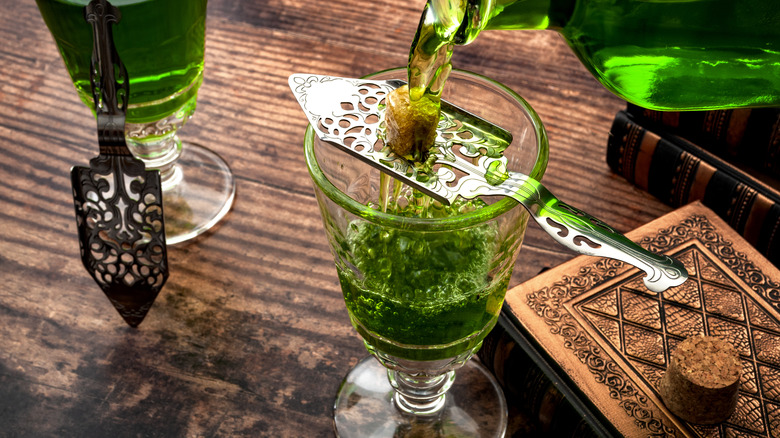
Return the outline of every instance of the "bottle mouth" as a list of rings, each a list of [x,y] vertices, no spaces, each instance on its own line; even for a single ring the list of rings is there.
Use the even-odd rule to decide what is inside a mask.
[[[485,15],[487,7],[482,7],[480,2],[474,0],[470,0],[466,4],[460,26],[454,36],[453,43],[457,45],[466,45],[472,42],[481,31],[487,17]]]

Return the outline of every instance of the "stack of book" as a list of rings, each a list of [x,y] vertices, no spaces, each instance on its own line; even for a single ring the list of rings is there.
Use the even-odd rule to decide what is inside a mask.
[[[689,112],[664,112],[648,110],[630,104],[616,115],[609,136],[607,150],[607,162],[612,170],[671,206],[678,207],[698,200],[711,209],[776,266],[780,266],[780,149],[780,109],[771,108]]]
[[[485,340],[478,357],[500,380],[511,406],[519,407],[535,424],[522,430],[521,435],[568,437],[624,436],[747,437],[780,438],[780,222],[780,109],[751,109],[691,112],[657,112],[631,105],[616,114],[608,139],[607,162],[612,170],[669,205],[681,208],[627,235],[631,239],[656,252],[672,255],[683,262],[691,276],[684,284],[661,294],[650,293],[641,282],[644,272],[618,261],[581,256],[547,271],[508,292],[498,326]],[[689,336],[714,335],[729,341],[739,352],[743,367],[737,409],[727,421],[713,425],[690,424],[680,419],[665,406],[658,387],[675,347]]]

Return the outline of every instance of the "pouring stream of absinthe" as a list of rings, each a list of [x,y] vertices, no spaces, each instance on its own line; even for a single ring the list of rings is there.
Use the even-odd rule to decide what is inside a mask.
[[[450,73],[455,34],[461,25],[461,21],[453,21],[455,16],[463,17],[451,9],[442,17],[437,18],[430,4],[426,3],[417,31],[411,46],[408,64],[408,84],[389,96],[386,139],[393,137],[396,144],[388,144],[395,153],[411,158],[419,169],[430,169],[434,156],[428,156],[427,150],[432,147],[439,115],[441,97],[445,82]],[[386,212],[391,209],[395,214],[411,214],[418,217],[439,217],[453,214],[453,210],[462,212],[480,207],[480,199],[470,200],[456,199],[452,206],[443,205],[415,190],[405,198],[408,207],[398,205],[402,183],[382,172],[380,178],[380,210]],[[455,2],[459,7],[465,8],[466,2]],[[404,128],[404,123],[415,126],[410,127]]]
[[[440,4],[438,10],[445,11],[438,17],[429,0],[426,4],[411,46],[407,69],[408,73],[408,86],[402,87],[388,97],[387,126],[385,141],[394,136],[396,144],[387,143],[396,154],[410,158],[421,175],[431,174],[431,167],[435,158],[434,154],[428,155],[428,149],[434,146],[435,130],[439,115],[441,98],[444,86],[452,68],[451,59],[458,32],[465,16],[468,2],[464,1],[450,1]],[[399,208],[397,204],[402,183],[383,172],[380,176],[380,205],[376,207],[387,213],[389,207],[395,214],[413,214],[418,217],[439,217],[478,208],[484,203],[478,199],[468,200],[456,198],[452,206],[442,205],[416,190],[406,199],[410,208]],[[488,169],[485,177],[491,184],[502,182],[506,177],[506,170],[493,167]],[[414,127],[406,127],[407,132],[396,132],[404,130],[403,123]],[[404,120],[394,121],[394,115]],[[394,106],[398,111],[391,111]]]
[[[408,80],[411,100],[416,101],[425,95],[439,99],[442,93],[444,85],[451,70],[451,59],[457,31],[462,25],[460,20],[454,21],[456,17],[463,17],[465,13],[465,2],[456,2],[460,6],[452,6],[463,8],[462,13],[456,13],[452,10],[440,17],[436,15],[435,10],[430,3],[426,3],[413,41],[411,45],[408,63]]]

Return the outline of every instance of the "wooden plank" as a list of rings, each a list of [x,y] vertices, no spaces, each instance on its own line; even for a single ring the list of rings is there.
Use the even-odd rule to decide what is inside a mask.
[[[0,420],[13,436],[208,436],[227,435],[292,436],[331,436],[331,403],[344,373],[367,353],[349,322],[301,148],[306,122],[287,86],[287,76],[301,71],[355,77],[404,64],[423,4],[379,1],[364,9],[352,1],[308,2],[300,0],[241,2],[213,0],[209,3],[205,78],[194,118],[181,130],[181,138],[208,146],[226,159],[234,171],[238,188],[235,207],[221,226],[193,243],[169,249],[171,276],[140,329],[129,329],[82,267],[79,258],[69,176],[70,166],[85,165],[97,152],[94,120],[76,95],[53,42],[33,2],[10,2],[0,17],[0,147]],[[623,104],[599,87],[558,36],[550,32],[487,32],[472,45],[456,48],[454,66],[494,77],[521,93],[538,111],[551,134],[550,162],[544,182],[562,199],[587,210],[626,231],[668,211],[665,206],[610,173],[604,161],[606,134],[614,114]],[[510,286],[575,257],[531,224]]]

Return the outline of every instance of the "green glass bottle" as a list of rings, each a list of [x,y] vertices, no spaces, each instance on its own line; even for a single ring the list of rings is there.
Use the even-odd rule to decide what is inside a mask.
[[[410,55],[410,82],[412,86],[440,89],[449,67],[449,55],[454,44],[469,44],[484,30],[531,29],[551,29],[560,33],[582,62],[602,85],[615,94],[642,107],[660,110],[701,110],[743,107],[780,106],[780,4],[775,0],[428,0]]]

